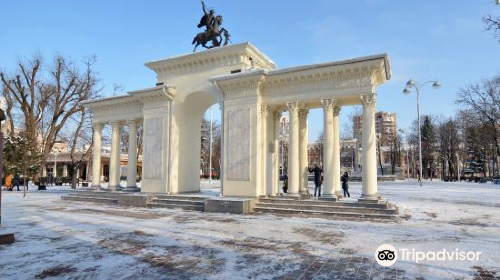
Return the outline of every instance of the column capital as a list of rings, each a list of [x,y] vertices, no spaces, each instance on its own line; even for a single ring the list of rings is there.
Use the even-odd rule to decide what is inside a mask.
[[[123,123],[123,121],[119,120],[115,121],[110,121],[109,124],[113,127],[117,127],[119,128]]]
[[[337,105],[334,105],[333,108],[333,112],[334,116],[339,116],[339,114],[341,110],[341,106]]]
[[[287,101],[286,104],[290,113],[296,113],[299,109],[298,100],[293,100],[291,101]]]
[[[298,113],[299,115],[299,119],[307,119],[308,113],[309,113],[309,109],[299,109]]]
[[[97,122],[93,122],[92,125],[93,129],[96,130],[100,130],[102,129],[104,124],[102,123]]]
[[[376,94],[374,93],[368,93],[370,94],[365,94],[360,96],[361,104],[364,106],[375,106],[376,102]]]
[[[280,121],[281,117],[282,117],[282,113],[279,111],[275,111],[274,116],[274,117],[276,121]]]
[[[138,120],[136,119],[128,119],[130,120],[126,120],[125,123],[128,125],[126,126],[136,125],[138,124]]]
[[[267,117],[272,110],[273,109],[269,106],[265,105],[261,105],[260,107],[261,113],[263,117]]]
[[[331,99],[321,99],[321,102],[323,106],[324,111],[325,110],[332,110],[333,108],[334,101],[332,97]]]

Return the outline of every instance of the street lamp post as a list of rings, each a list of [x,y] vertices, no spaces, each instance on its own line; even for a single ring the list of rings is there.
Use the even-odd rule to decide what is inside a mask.
[[[1,130],[1,122],[5,120],[6,118],[5,112],[1,109],[0,110],[0,227],[1,225],[1,203],[2,195],[1,197],[2,191],[2,187],[3,169],[3,134]]]
[[[407,95],[411,93],[411,88],[414,88],[416,92],[417,96],[417,110],[418,128],[419,150],[419,183],[421,188],[422,186],[422,168],[423,170],[422,161],[421,129],[420,108],[419,98],[420,96],[420,91],[422,87],[428,84],[433,83],[432,85],[434,89],[437,89],[441,87],[441,84],[437,81],[428,81],[422,84],[419,84],[412,79],[410,79],[406,84],[406,86],[404,90],[403,89],[403,93]]]
[[[405,143],[406,157],[407,163],[406,162],[407,177],[408,182],[410,179],[410,175],[409,166],[410,162],[409,161],[408,142],[408,138],[407,131],[404,129],[400,129],[400,133],[401,132],[405,134]]]
[[[209,181],[211,184],[212,178],[212,107],[210,107],[210,127],[209,152]]]

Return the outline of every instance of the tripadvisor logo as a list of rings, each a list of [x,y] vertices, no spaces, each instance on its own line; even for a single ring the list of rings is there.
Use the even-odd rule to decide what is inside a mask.
[[[386,267],[387,266],[391,266],[396,262],[398,258],[397,251],[392,245],[386,244],[382,244],[384,245],[379,246],[376,251],[375,254],[375,258],[378,263],[382,266]]]
[[[429,251],[425,252],[412,249],[399,249],[399,258],[404,261],[411,261],[417,263],[424,260],[431,261],[442,261],[449,260],[464,261],[469,260],[467,261],[479,260],[479,256],[482,252],[473,252],[471,251],[467,252],[456,249],[453,251],[449,251],[445,249],[438,251]],[[398,259],[398,250],[390,244],[384,244],[379,246],[375,252],[375,258],[378,264],[385,267],[388,266],[392,266]]]

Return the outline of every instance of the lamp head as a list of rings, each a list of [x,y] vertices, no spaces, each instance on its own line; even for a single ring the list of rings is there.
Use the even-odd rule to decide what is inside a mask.
[[[442,86],[441,85],[438,81],[435,81],[432,86],[433,86],[434,89],[438,89]]]
[[[403,91],[403,92],[405,95],[409,95],[411,92],[411,91],[407,86]]]
[[[408,87],[412,87],[415,86],[415,81],[412,79],[410,79],[406,84],[407,89]]]

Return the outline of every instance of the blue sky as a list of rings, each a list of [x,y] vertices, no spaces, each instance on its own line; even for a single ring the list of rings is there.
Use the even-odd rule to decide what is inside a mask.
[[[233,43],[250,41],[275,61],[278,67],[285,67],[337,60],[380,53],[389,53],[392,61],[393,79],[378,89],[378,110],[398,113],[398,127],[408,127],[416,116],[415,96],[404,96],[401,92],[408,78],[412,77],[419,81],[438,79],[444,86],[439,90],[425,89],[421,97],[422,113],[451,116],[457,108],[453,101],[458,88],[500,74],[500,43],[485,30],[480,18],[486,14],[500,15],[500,7],[491,0],[422,0],[418,1],[400,0],[310,0],[306,1],[234,0],[207,0],[207,4],[224,16],[224,27],[231,31]],[[122,1],[82,0],[78,1],[52,0],[11,1],[2,1],[2,15],[0,19],[0,69],[10,71],[18,60],[40,51],[48,60],[57,52],[77,60],[95,54],[99,58],[95,68],[100,72],[105,89],[103,95],[113,94],[113,84],[121,84],[126,91],[149,87],[155,84],[155,74],[142,65],[146,61],[191,52],[191,40],[198,31],[196,26],[201,15],[200,1],[194,0],[172,1],[161,0]],[[310,113],[310,140],[314,140],[322,130],[322,117],[320,109]],[[342,110],[341,120],[344,128],[352,108]]]

